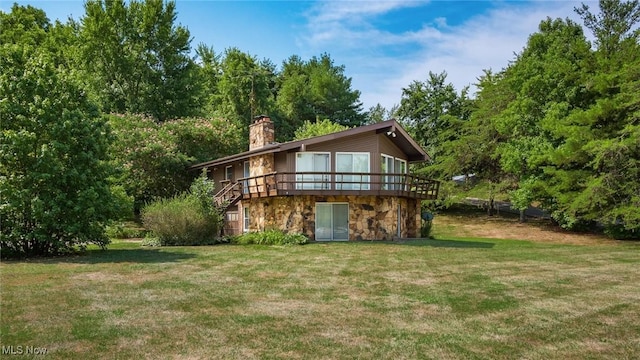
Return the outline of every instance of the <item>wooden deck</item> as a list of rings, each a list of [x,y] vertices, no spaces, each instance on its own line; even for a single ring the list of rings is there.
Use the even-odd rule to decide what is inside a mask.
[[[236,183],[244,199],[260,197],[281,196],[309,195],[328,196],[333,195],[380,196],[393,196],[420,199],[432,200],[437,198],[440,182],[415,175],[400,174],[327,172],[307,172],[285,173],[279,172],[238,179]]]

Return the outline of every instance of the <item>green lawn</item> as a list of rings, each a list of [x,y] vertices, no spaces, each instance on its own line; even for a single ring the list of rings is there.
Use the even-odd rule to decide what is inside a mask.
[[[1,341],[5,358],[9,350],[27,352],[31,347],[47,349],[46,359],[156,358],[221,359],[282,358],[305,359],[461,359],[582,359],[597,358],[628,359],[640,357],[640,246],[636,243],[573,245],[506,240],[441,238],[437,240],[420,240],[397,243],[333,243],[286,247],[240,246],[189,247],[150,249],[133,242],[115,242],[108,251],[92,250],[86,255],[68,258],[1,263]]]

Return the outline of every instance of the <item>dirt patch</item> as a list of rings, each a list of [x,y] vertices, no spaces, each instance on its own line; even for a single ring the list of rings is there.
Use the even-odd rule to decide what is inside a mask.
[[[620,242],[601,235],[585,233],[570,232],[552,224],[549,220],[530,219],[525,223],[520,223],[517,217],[506,215],[497,215],[491,216],[476,213],[464,214],[455,213],[437,215],[434,219],[434,234],[438,237],[454,236],[461,237],[477,237],[499,239],[512,239],[578,245],[613,245]]]

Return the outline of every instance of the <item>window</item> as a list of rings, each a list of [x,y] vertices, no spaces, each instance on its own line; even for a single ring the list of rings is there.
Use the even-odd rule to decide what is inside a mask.
[[[339,173],[357,173],[352,175],[337,174],[335,181],[337,190],[369,190],[370,157],[370,153],[336,153],[336,172]]]
[[[250,168],[249,161],[244,161],[243,168],[243,177],[246,178],[250,177]],[[243,183],[243,193],[249,193],[249,180],[244,180]]]
[[[394,158],[390,156],[382,154],[381,172],[386,174],[390,174],[394,172]],[[392,189],[393,185],[393,176],[384,176],[383,179],[382,190],[388,190]]]
[[[249,229],[250,215],[249,208],[250,207],[246,206],[244,207],[243,208],[243,231],[248,233]]]
[[[233,166],[226,166],[225,169],[225,180],[229,180],[229,181],[233,180]]]
[[[407,161],[403,159],[393,157],[388,155],[382,154],[381,157],[381,172],[387,174],[394,174],[394,176],[388,175],[383,176],[382,190],[400,190],[406,188],[405,181],[406,183]]]
[[[395,181],[396,183],[396,189],[401,190],[406,190],[406,178],[407,164],[406,160],[396,158],[394,164],[395,173],[398,174]]]
[[[330,153],[298,152],[300,153],[296,153],[296,189],[329,189],[330,181],[329,173],[330,171]],[[325,174],[309,174],[309,172],[323,173]]]
[[[349,213],[348,204],[344,203],[316,203],[316,218],[315,239],[318,241],[323,241],[340,240],[344,241],[349,240]]]

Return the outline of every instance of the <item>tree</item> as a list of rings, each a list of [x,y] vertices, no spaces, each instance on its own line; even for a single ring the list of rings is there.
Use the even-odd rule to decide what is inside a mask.
[[[188,167],[192,164],[230,155],[239,152],[244,139],[240,139],[240,132],[237,126],[223,119],[192,118],[169,121],[159,124],[150,118],[139,115],[109,115],[109,121],[115,139],[110,149],[113,167],[118,171],[114,183],[122,187],[128,195],[134,198],[134,208],[130,210],[137,215],[144,205],[159,198],[169,198],[183,191],[187,190],[196,174],[188,171]]]
[[[404,87],[400,106],[397,112],[401,120],[419,143],[424,147],[431,156],[435,160],[441,150],[440,146],[444,140],[442,135],[449,130],[456,120],[464,120],[468,118],[468,100],[465,89],[459,97],[451,83],[446,83],[446,71],[439,74],[429,72],[428,78],[425,82],[413,81],[406,89]],[[451,135],[449,131],[445,137]]]
[[[377,123],[388,120],[395,117],[398,110],[398,106],[394,105],[391,109],[388,110],[378,103],[374,106],[369,108],[368,112],[366,114],[366,123],[370,124]]]
[[[175,2],[171,1],[153,0],[142,2],[136,0],[129,2],[122,0],[90,0],[85,3],[85,16],[81,19],[82,55],[85,70],[90,74],[91,84],[98,97],[105,112],[146,114],[159,121],[200,114],[202,102],[202,88],[195,63],[189,56],[190,50],[190,33],[185,27],[174,25],[176,19]]]
[[[512,205],[521,210],[521,221],[524,221],[524,211],[535,198],[549,204],[553,202],[546,192],[544,169],[550,163],[549,156],[558,144],[550,132],[557,124],[556,118],[568,115],[568,109],[582,108],[592,95],[584,87],[585,72],[592,59],[589,45],[579,25],[570,20],[557,19],[553,20],[548,18],[540,23],[538,32],[531,35],[524,49],[509,66],[505,71],[503,84],[514,95],[508,105],[495,120],[495,126],[505,140],[498,148],[501,168],[513,178]]]
[[[349,127],[333,122],[329,119],[325,119],[325,120],[313,123],[307,120],[301,127],[297,129],[294,135],[294,140],[301,140],[318,136],[325,135],[349,129]]]
[[[211,108],[215,109],[217,115],[240,125],[243,132],[243,139],[248,139],[248,128],[251,124],[254,116],[261,114],[270,114],[274,106],[273,101],[274,96],[272,86],[276,68],[267,60],[260,62],[256,57],[243,52],[236,48],[230,48],[225,50],[219,69],[216,73],[217,79],[215,81],[217,89],[211,98]]]
[[[38,46],[44,42],[51,27],[51,24],[44,11],[33,7],[29,5],[25,7],[14,3],[10,13],[5,13],[0,11],[0,44],[20,44],[32,46]]]
[[[505,109],[513,98],[513,94],[508,87],[504,86],[504,71],[496,74],[489,70],[485,70],[484,76],[480,77],[477,86],[479,90],[476,100],[473,104],[474,108],[468,120],[456,120],[440,137],[445,139],[440,145],[440,154],[432,166],[431,172],[440,174],[441,178],[449,180],[453,175],[464,175],[475,174],[478,179],[489,184],[488,201],[489,199],[488,214],[493,216],[495,195],[501,191],[507,176],[500,165],[500,155],[498,149],[506,140],[496,127],[496,120]],[[469,112],[472,108],[465,107]]]
[[[358,126],[364,123],[365,117],[362,111],[362,105],[359,99],[360,92],[351,88],[351,78],[344,76],[345,66],[336,66],[328,54],[323,54],[319,57],[313,57],[308,61],[304,61],[298,56],[292,56],[283,62],[282,69],[278,77],[278,88],[276,102],[278,109],[294,129],[300,126],[305,121],[315,121],[321,119],[331,119],[335,122],[347,126]]]
[[[629,1],[611,0],[599,0],[600,14],[594,14],[589,10],[589,6],[583,3],[580,7],[575,8],[576,13],[581,16],[586,27],[593,32],[596,38],[596,43],[598,50],[604,57],[608,58],[624,50],[630,50],[625,44],[630,43],[632,44],[637,41],[640,31],[635,25],[640,21],[640,8],[638,0]]]
[[[616,236],[638,237],[640,229],[640,206],[639,164],[638,110],[640,106],[639,88],[640,84],[640,31],[634,30],[640,20],[640,6],[638,1],[623,2],[602,0],[600,4],[600,14],[592,14],[585,5],[577,10],[585,22],[585,26],[594,32],[598,47],[594,54],[596,60],[587,73],[587,83],[592,94],[591,100],[582,108],[570,109],[567,116],[558,117],[555,126],[551,128],[552,134],[560,143],[551,155],[552,165],[545,170],[550,179],[548,188],[555,200],[554,215],[564,226],[569,227],[601,221]]]
[[[2,131],[0,137],[0,192],[2,199],[0,210],[0,244],[3,256],[43,256],[61,254],[92,243],[105,247],[109,241],[104,232],[104,226],[111,214],[111,197],[107,180],[109,168],[105,162],[109,143],[109,128],[94,104],[89,101],[85,93],[65,69],[57,66],[46,51],[40,51],[25,43],[11,44],[3,43],[0,47],[0,115],[2,121]]]

